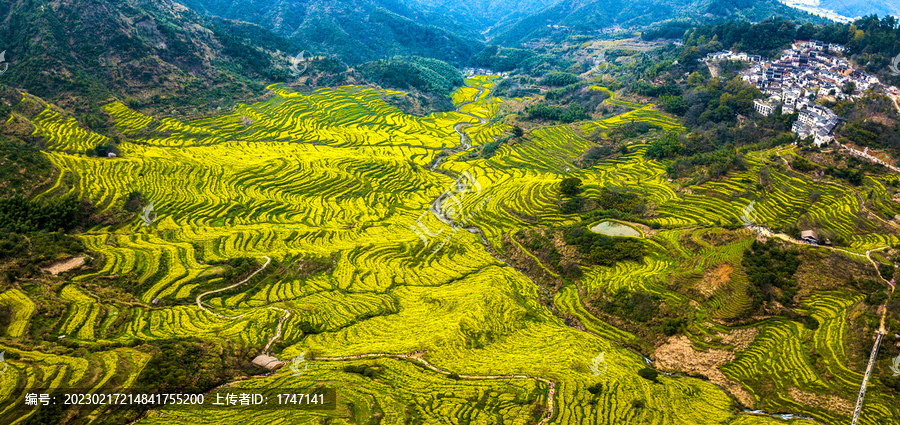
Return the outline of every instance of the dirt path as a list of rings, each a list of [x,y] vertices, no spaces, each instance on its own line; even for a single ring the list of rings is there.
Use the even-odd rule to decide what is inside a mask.
[[[876,341],[873,347],[867,367],[860,389],[856,406],[854,410],[851,425],[856,425],[860,416],[867,387],[867,384],[870,378],[881,342],[884,335],[883,333],[876,332]]]
[[[460,143],[465,151],[472,147],[466,134],[462,132],[463,129],[476,124],[472,123],[458,123],[454,125],[454,130],[460,137]],[[480,88],[474,99],[470,101],[461,103],[456,109],[455,112],[465,115],[473,117],[479,120],[481,124],[488,122],[484,119],[471,114],[462,112],[461,110],[463,106],[476,102],[486,90],[484,88]],[[431,171],[435,171],[440,164],[443,157],[437,157],[430,168]]]
[[[284,322],[292,313],[290,310],[284,309],[277,307],[268,307],[268,309],[278,310],[285,313],[279,320],[276,330],[275,335],[269,339],[266,345],[262,350],[262,354],[267,354],[271,344],[281,337],[282,333],[282,326]]]
[[[231,319],[237,319],[243,317],[243,314],[238,316],[226,316],[212,311],[203,306],[201,300],[204,296],[228,290],[244,284],[270,264],[271,258],[267,256],[263,256],[266,260],[265,264],[246,278],[239,282],[224,288],[205,292],[197,296],[196,301],[197,306],[204,311],[220,318]]]

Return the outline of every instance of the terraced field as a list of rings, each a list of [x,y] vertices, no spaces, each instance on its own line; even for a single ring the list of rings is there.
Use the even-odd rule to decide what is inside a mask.
[[[24,333],[29,321],[35,310],[35,304],[22,291],[15,289],[11,289],[0,294],[0,305],[8,307],[14,314],[9,324],[6,329],[6,333],[9,337],[16,338],[22,337]]]
[[[804,308],[819,321],[820,327],[813,331],[796,322],[774,319],[767,322],[758,338],[749,349],[739,354],[738,359],[722,368],[726,375],[748,386],[753,391],[765,388],[766,394],[753,394],[761,400],[764,409],[776,411],[791,411],[814,416],[829,423],[848,423],[856,398],[848,399],[828,395],[837,393],[854,394],[862,380],[862,373],[846,368],[845,339],[853,336],[847,335],[846,316],[851,305],[860,301],[862,297],[846,293],[821,293],[813,296],[804,303]],[[898,407],[881,393],[868,399],[860,423],[890,423],[898,417]],[[772,380],[771,376],[784,376],[784,380]],[[809,406],[810,399],[815,399],[814,407]],[[770,388],[771,383],[777,387]]]
[[[387,423],[401,423],[408,419],[446,418],[445,424],[452,418],[468,423],[496,423],[527,424],[539,419],[548,387],[533,380],[513,379],[483,381],[475,380],[455,380],[439,374],[431,373],[409,362],[393,359],[377,359],[365,361],[313,362],[303,375],[280,374],[263,379],[242,382],[206,395],[211,398],[228,391],[263,389],[275,400],[280,389],[292,389],[298,392],[314,390],[319,383],[336,389],[339,395],[336,409],[332,411],[289,409],[289,408],[257,410],[239,407],[233,410],[199,409],[161,409],[158,414],[150,414],[143,423],[154,424],[169,424],[198,422],[229,424],[239,421],[252,424],[285,423],[317,423],[328,418],[350,424],[365,418],[375,418]],[[342,370],[349,366],[367,366],[381,370],[377,380]]]
[[[546,415],[549,423],[759,424],[780,423],[769,417],[743,413],[724,390],[701,379],[663,375],[656,384],[637,375],[647,363],[633,348],[638,337],[590,315],[580,293],[635,291],[652,293],[674,306],[689,306],[698,323],[684,331],[701,346],[714,333],[728,331],[715,320],[735,316],[747,307],[746,276],[736,271],[707,297],[702,287],[687,288],[716,267],[739,267],[741,255],[754,238],[749,231],[726,231],[716,225],[738,222],[743,207],[753,200],[761,222],[772,224],[802,221],[819,225],[849,240],[855,251],[897,242],[895,235],[880,236],[883,225],[860,219],[856,194],[839,186],[813,182],[753,156],[750,168],[718,181],[682,188],[667,180],[663,165],[643,158],[647,145],[633,144],[628,154],[580,170],[573,162],[592,145],[586,135],[639,121],[667,130],[681,128],[677,121],[650,106],[609,99],[630,111],[607,120],[541,127],[514,145],[502,145],[491,158],[469,157],[456,130],[461,122],[474,147],[493,140],[509,129],[495,117],[501,100],[491,96],[494,79],[477,77],[452,97],[461,111],[418,117],[406,115],[384,101],[382,91],[367,87],[341,87],[302,94],[284,85],[272,85],[270,99],[212,118],[188,122],[146,116],[116,102],[104,106],[125,138],[117,158],[98,158],[83,154],[104,139],[49,110],[35,118],[35,132],[48,140],[46,155],[61,171],[57,183],[40,196],[78,195],[112,211],[134,190],[153,202],[159,218],[149,227],[137,216],[126,226],[94,228],[80,238],[99,257],[97,270],[69,278],[58,294],[68,307],[54,329],[57,334],[86,345],[186,337],[228,340],[262,351],[282,324],[274,355],[285,361],[305,352],[319,358],[384,353],[423,352],[424,359],[442,370],[473,378],[456,380],[401,359],[310,360],[308,373],[295,377],[288,368],[234,385],[263,388],[307,388],[319,383],[338,389],[339,401],[335,411],[157,410],[143,418],[143,423],[317,423],[331,418],[336,423],[399,423],[423,418],[423,423],[534,423]],[[573,224],[580,218],[559,213],[558,181],[570,175],[585,181],[584,196],[596,196],[604,186],[636,189],[659,208],[653,222],[663,227],[648,233],[645,261],[584,268],[584,277],[551,295],[504,261],[502,236],[521,230]],[[759,337],[724,370],[756,397],[760,408],[807,414],[822,422],[843,421],[847,412],[811,408],[790,397],[790,390],[824,394],[849,392],[860,375],[843,357],[844,317],[859,295],[821,293],[802,304],[823,325],[813,333],[788,320],[766,320]],[[21,400],[29,388],[96,387],[122,375],[133,379],[148,359],[135,350],[123,348],[70,357],[9,349],[22,357],[9,362],[14,372],[2,376],[1,401]],[[426,211],[435,198],[458,187],[454,180],[465,172],[477,182],[477,190],[467,193],[455,207],[468,217],[467,229],[454,228]],[[266,256],[273,264],[234,290],[203,296],[203,310],[194,303],[198,293],[223,286],[222,261],[249,257],[261,267]],[[20,338],[32,318],[35,304],[21,290],[0,293],[0,304],[18,306],[7,335]],[[87,287],[124,278],[138,300],[129,304],[96,297]],[[883,396],[873,395],[867,423],[897,423],[900,411]],[[345,365],[376,364],[383,369],[376,380],[343,371]],[[589,368],[597,354],[604,353],[609,372],[596,377]],[[551,388],[538,378],[478,379],[494,375],[538,377],[554,384],[552,411],[546,400]],[[830,380],[808,360],[810,349],[821,355]],[[329,265],[313,273],[299,273],[314,258]],[[783,398],[763,398],[758,389],[773,386]],[[556,312],[577,317],[584,330],[576,329]],[[763,168],[768,178],[764,192],[754,191]],[[598,382],[603,390],[595,395],[585,390]],[[432,172],[437,155],[448,154]],[[821,198],[809,205],[814,190]]]

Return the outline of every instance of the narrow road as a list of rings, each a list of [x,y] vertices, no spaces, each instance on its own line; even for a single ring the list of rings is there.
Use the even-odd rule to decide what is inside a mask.
[[[887,310],[886,306],[890,298],[879,308],[881,316],[880,327],[875,332],[875,341],[859,392],[856,406],[854,410],[851,425],[856,425],[858,421],[864,401],[867,385],[876,361],[878,352],[884,336],[887,333],[885,325]],[[892,296],[895,286],[885,279],[881,274],[877,264],[871,257],[871,252],[885,249],[890,247],[881,247],[867,250],[864,255],[833,247],[824,247],[834,251],[838,251],[868,259],[875,269],[880,279],[886,283],[891,289]],[[775,234],[764,228],[759,228],[758,231],[762,234],[774,237],[797,244],[804,245],[808,244],[796,240],[785,234]]]
[[[851,425],[857,425],[858,420],[860,415],[867,387],[867,384],[870,378],[877,356],[878,351],[884,335],[881,331],[883,330],[883,322],[882,324],[882,329],[876,332],[876,341],[873,347],[861,387],[859,392],[858,399],[853,415]]]
[[[436,367],[423,358],[424,351],[404,354],[378,353],[363,354],[335,357],[315,357],[313,361],[342,361],[369,358],[394,358],[414,362],[431,371],[450,376],[450,372]],[[468,380],[532,379],[548,384],[549,389],[547,399],[547,411],[538,425],[544,425],[555,415],[555,403],[556,385],[555,381],[542,377],[527,375],[459,375],[459,379]],[[268,260],[261,268],[242,281],[228,287],[200,294],[197,298],[197,304],[201,309],[219,317],[235,319],[243,316],[230,317],[221,315],[207,309],[202,305],[201,298],[207,295],[227,290],[239,286],[267,267],[270,261],[270,257],[264,257]],[[282,335],[282,326],[284,322],[291,314],[290,310],[274,307],[267,307],[285,312],[279,321],[274,336],[270,338],[262,351],[267,353],[272,344]],[[468,136],[461,131],[468,126],[477,125],[473,123],[459,123],[454,126],[454,130],[460,135],[460,141],[465,150],[471,149],[472,145],[468,141]],[[478,117],[472,114],[462,112],[461,108],[466,105],[477,101],[483,94],[485,89],[481,88],[473,100],[459,105],[456,110],[458,113],[474,117],[482,124],[487,123],[486,119]],[[488,251],[498,260],[511,267],[508,263],[494,254],[489,244],[480,228],[473,227],[480,235]],[[236,384],[243,380],[238,380],[223,385],[210,391]],[[431,168],[434,170],[440,162],[438,158]]]
[[[270,264],[271,258],[267,256],[263,256],[266,260],[265,264],[246,278],[239,282],[224,288],[205,292],[197,296],[196,301],[197,306],[204,311],[220,318],[229,319],[237,319],[243,317],[243,314],[238,316],[226,316],[212,311],[208,309],[202,304],[201,300],[204,296],[228,290],[244,284]]]
[[[875,341],[859,392],[856,406],[854,410],[851,425],[856,425],[860,416],[868,383],[875,363],[877,359],[877,355],[884,336],[887,332],[885,325],[887,310],[886,306],[890,298],[883,305],[878,308],[881,316],[879,329],[875,331]],[[867,250],[864,255],[833,247],[826,247],[836,251],[844,252],[848,254],[862,257],[863,256],[872,264],[879,278],[891,288],[891,295],[893,295],[895,285],[883,277],[876,261],[872,258],[871,253],[877,251],[890,248],[886,246]],[[856,191],[841,184],[830,182],[823,182],[826,184],[837,186],[854,194],[859,202],[860,207],[860,211],[864,211],[877,219],[890,226],[898,227],[896,223],[887,221],[871,211],[867,208],[863,199]],[[776,237],[795,243],[804,244],[784,234],[777,234]],[[782,151],[786,149],[777,149],[776,153],[790,170],[791,167],[789,162],[781,156]],[[900,112],[900,105],[894,97],[894,104]],[[895,167],[889,167],[895,171],[900,171]],[[845,146],[840,145],[843,149],[850,149]]]

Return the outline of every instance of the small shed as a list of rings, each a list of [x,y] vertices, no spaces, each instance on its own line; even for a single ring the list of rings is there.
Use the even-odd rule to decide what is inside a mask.
[[[818,243],[818,237],[814,230],[805,230],[801,232],[801,240],[811,243],[816,244]]]
[[[261,354],[252,360],[252,364],[271,370],[275,370],[283,366],[285,363],[272,356],[264,354]]]
[[[117,157],[117,155],[115,153],[111,152],[109,152],[108,155],[109,158]]]

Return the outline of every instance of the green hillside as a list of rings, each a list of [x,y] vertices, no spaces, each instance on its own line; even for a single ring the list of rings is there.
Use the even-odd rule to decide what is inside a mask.
[[[96,104],[113,96],[155,106],[157,110],[167,107],[205,108],[212,105],[219,106],[235,98],[247,98],[264,86],[266,81],[284,80],[288,76],[287,61],[277,52],[294,50],[295,45],[255,25],[205,18],[179,4],[166,0],[146,0],[67,2],[52,5],[35,1],[17,0],[5,4],[0,10],[0,34],[7,42],[5,57],[10,67],[3,75],[3,84],[26,90],[63,107],[83,110],[96,109]]]
[[[741,19],[755,22],[775,16],[799,21],[824,22],[824,20],[784,5],[775,0],[726,0],[722,1],[694,0],[663,1],[653,0],[625,1],[621,0],[609,1],[592,1],[561,2],[522,19],[492,29],[492,44],[514,45],[546,38],[557,40],[574,35],[588,36],[595,35],[597,31],[613,27],[630,28],[640,28],[671,21],[697,24],[716,21]]]
[[[188,6],[211,15],[253,23],[272,30],[314,54],[335,54],[348,63],[353,64],[399,55],[404,56],[415,55],[435,58],[462,65],[481,48],[477,33],[457,23],[442,11],[431,13],[409,7],[398,1],[341,0],[337,1],[309,0],[266,0],[250,3],[238,1],[191,0],[184,2]]]

